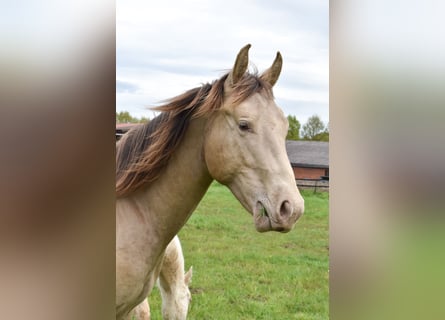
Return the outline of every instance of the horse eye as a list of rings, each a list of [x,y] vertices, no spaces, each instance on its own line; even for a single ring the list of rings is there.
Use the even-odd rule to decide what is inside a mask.
[[[240,121],[239,124],[239,129],[242,131],[246,131],[250,130],[250,127],[248,122],[246,121]]]

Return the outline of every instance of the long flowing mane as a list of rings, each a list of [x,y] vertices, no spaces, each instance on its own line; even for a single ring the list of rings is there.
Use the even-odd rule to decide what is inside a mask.
[[[167,103],[153,109],[162,113],[146,124],[135,127],[122,137],[116,145],[116,197],[123,197],[132,193],[156,180],[180,143],[187,129],[190,119],[208,115],[221,107],[224,101],[224,83],[229,74],[227,73],[219,79],[188,91],[178,96],[166,101]],[[230,94],[235,105],[240,103],[256,92],[259,92],[273,98],[271,86],[268,82],[264,80],[256,73],[246,73],[236,84]]]

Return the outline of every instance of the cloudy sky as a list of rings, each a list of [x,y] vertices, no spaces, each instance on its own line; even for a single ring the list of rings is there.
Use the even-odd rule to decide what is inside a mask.
[[[282,53],[284,62],[281,76],[274,88],[277,103],[287,115],[295,115],[302,124],[313,114],[318,114],[325,123],[329,121],[328,66],[329,25],[328,20],[328,0],[279,0],[275,1],[257,0],[190,0],[186,1],[176,0],[153,1],[147,0],[117,0],[117,111],[127,110],[134,116],[144,116],[153,117],[153,112],[146,108],[159,104],[163,100],[177,95],[187,90],[218,78],[232,67],[236,56],[241,47],[248,43],[252,44],[249,54],[251,64],[261,72],[272,64],[277,51]]]

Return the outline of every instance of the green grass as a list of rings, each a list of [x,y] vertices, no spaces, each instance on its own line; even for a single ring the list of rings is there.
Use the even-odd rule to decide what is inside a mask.
[[[328,319],[328,255],[328,193],[319,193],[313,194],[313,190],[301,191],[305,201],[305,213],[291,233],[283,234],[274,232],[258,233],[254,227],[252,217],[239,203],[227,188],[214,182],[197,209],[179,234],[185,255],[186,269],[193,265],[193,277],[191,287],[192,301],[188,319]],[[159,292],[156,287],[149,298],[152,316],[152,320],[162,319],[161,312],[161,300]]]

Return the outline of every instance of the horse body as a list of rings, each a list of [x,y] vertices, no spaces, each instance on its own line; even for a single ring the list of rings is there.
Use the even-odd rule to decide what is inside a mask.
[[[184,274],[184,258],[179,238],[175,236],[166,249],[161,269],[157,283],[161,293],[162,299],[162,312],[164,320],[184,320],[186,319],[191,299],[191,294],[189,288],[192,276],[192,267],[188,272]],[[147,298],[144,301],[134,308],[127,318],[127,320],[150,320],[150,310]]]
[[[151,290],[160,271],[165,248],[186,222],[214,179],[227,186],[246,209],[252,214],[256,229],[261,232],[273,230],[283,232],[289,232],[304,211],[304,202],[296,186],[292,170],[285,149],[285,138],[288,126],[285,116],[273,100],[272,88],[279,76],[282,60],[279,52],[273,64],[260,77],[247,73],[249,44],[241,50],[230,73],[211,84],[204,85],[171,100],[170,103],[159,108],[165,114],[154,122],[160,129],[152,132],[149,126],[131,130],[117,143],[117,185],[116,222],[117,226],[116,245],[116,308],[118,320],[124,319],[128,313],[146,297]],[[146,145],[141,144],[140,139],[151,142]],[[166,130],[170,136],[163,137]]]

